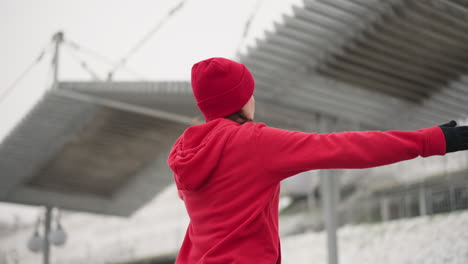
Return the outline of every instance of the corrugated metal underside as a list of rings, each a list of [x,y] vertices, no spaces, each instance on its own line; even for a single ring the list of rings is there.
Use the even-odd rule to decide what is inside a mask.
[[[366,28],[346,43],[340,53],[333,54],[329,59],[319,66],[319,73],[341,80],[359,85],[368,89],[375,89],[381,92],[406,100],[420,102],[445,86],[452,80],[456,79],[468,69],[468,37],[466,33],[468,29],[468,23],[464,17],[467,13],[450,12],[452,7],[450,5],[444,6],[433,1],[404,1],[391,6],[370,27]]]
[[[51,95],[45,95],[35,106],[29,113],[1,144],[0,149],[0,161],[2,189],[1,194],[3,199],[8,199],[8,196],[16,185],[25,183],[47,164],[51,158],[61,151],[62,148],[67,142],[76,137],[77,131],[92,119],[93,115],[99,110],[95,105],[67,100]]]
[[[38,205],[54,205],[67,209],[94,212],[103,214],[128,215],[152,198],[172,181],[165,161],[171,145],[187,126],[179,122],[110,107],[90,101],[72,98],[61,90],[50,90],[44,96],[4,141],[0,147],[0,168],[1,172],[0,200],[4,201]],[[164,100],[164,94],[159,94],[160,100]]]
[[[307,0],[303,7],[295,7],[293,16],[285,16],[282,23],[276,23],[274,32],[267,32],[264,39],[257,41],[256,48],[249,48],[247,54],[241,56],[241,61],[249,66],[256,78],[257,86],[257,95],[273,103],[285,105],[307,112],[319,112],[342,118],[353,120],[367,126],[385,128],[415,128],[434,125],[447,120],[466,117],[468,97],[468,44],[468,10],[466,1],[446,1],[424,0],[412,1],[346,0]]]
[[[111,198],[114,193],[121,188],[133,177],[149,163],[154,161],[162,151],[167,149],[168,143],[175,140],[173,128],[165,121],[142,115],[108,108],[103,108],[95,114],[88,124],[84,125],[74,138],[66,143],[38,173],[27,183],[31,186],[98,195],[102,197]]]

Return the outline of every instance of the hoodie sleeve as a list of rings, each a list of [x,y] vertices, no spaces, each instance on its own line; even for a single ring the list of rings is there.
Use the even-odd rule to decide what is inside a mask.
[[[445,141],[443,133],[440,127],[427,128],[414,131],[388,131],[384,132],[376,131],[331,133],[327,134],[306,133],[273,128],[263,125],[258,127],[257,142],[257,151],[263,167],[271,173],[276,175],[281,180],[301,172],[316,169],[352,169],[376,167],[414,158],[420,156],[445,155]]]

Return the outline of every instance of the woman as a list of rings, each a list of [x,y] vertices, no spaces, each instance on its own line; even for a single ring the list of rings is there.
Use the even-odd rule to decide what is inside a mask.
[[[367,168],[389,164],[422,156],[439,155],[468,148],[468,127],[457,127],[454,121],[444,125],[412,131],[394,131],[380,132],[376,131],[321,134],[297,132],[272,128],[260,123],[253,123],[255,107],[254,92],[254,80],[249,70],[242,64],[223,58],[211,58],[195,64],[192,68],[191,84],[197,104],[207,123],[189,127],[175,143],[169,156],[168,163],[173,172],[176,184],[190,217],[190,223],[176,262],[181,264],[206,263],[281,263],[280,243],[278,229],[280,181],[286,178],[308,170],[323,169]]]

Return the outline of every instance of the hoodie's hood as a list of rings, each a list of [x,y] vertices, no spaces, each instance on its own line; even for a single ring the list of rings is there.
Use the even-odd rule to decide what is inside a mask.
[[[195,126],[189,127],[175,143],[170,153],[168,160],[169,167],[173,170],[176,183],[180,190],[193,190],[199,188],[211,175],[217,166],[226,142],[229,133],[224,133],[227,126],[235,126],[239,124],[227,119],[220,118],[204,124]]]

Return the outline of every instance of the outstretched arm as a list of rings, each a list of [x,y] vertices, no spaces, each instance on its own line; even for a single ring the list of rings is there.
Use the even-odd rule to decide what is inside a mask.
[[[258,127],[257,140],[257,151],[263,167],[276,175],[280,180],[304,171],[316,169],[351,169],[376,167],[414,158],[419,156],[426,157],[434,155],[443,155],[447,152],[451,152],[468,148],[468,127],[456,127],[452,122],[444,125],[412,131],[388,131],[384,132],[376,131],[331,133],[327,134],[306,133],[279,129],[262,126]]]

